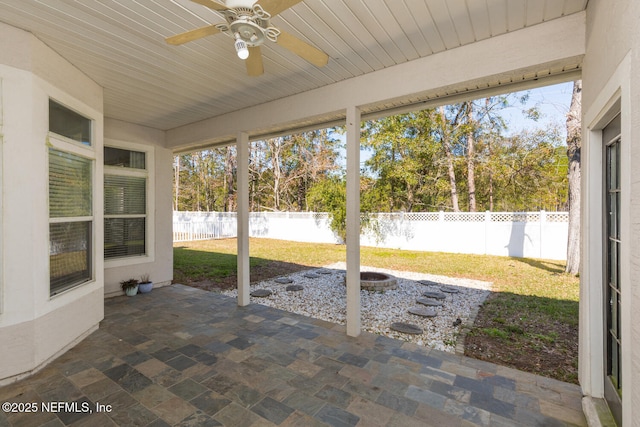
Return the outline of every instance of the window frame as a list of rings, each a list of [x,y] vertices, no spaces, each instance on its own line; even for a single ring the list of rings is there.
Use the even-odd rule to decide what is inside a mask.
[[[623,232],[622,206],[623,200],[623,184],[624,176],[623,172],[624,152],[626,145],[623,140],[622,121],[622,114],[619,110],[614,116],[603,128],[601,133],[602,149],[602,187],[603,191],[602,204],[603,226],[602,233],[603,240],[602,244],[603,302],[603,351],[604,385],[603,396],[614,418],[618,424],[622,425],[622,397],[624,381],[624,371],[623,366],[626,356],[623,350],[623,312],[623,290],[625,282],[623,278],[624,237]],[[611,146],[616,146],[616,157],[615,162],[616,184],[610,182],[611,165],[610,150]],[[611,216],[611,194],[615,194],[618,203],[616,207],[616,216],[612,225]],[[611,265],[611,242],[616,246],[615,255],[615,265]],[[611,311],[610,302],[615,297],[615,309]],[[610,278],[615,277],[616,286],[612,286]],[[615,316],[615,334],[611,332]],[[611,266],[615,269],[613,273]]]
[[[145,153],[145,169],[131,168],[116,166],[105,165],[103,160],[103,176],[114,175],[146,178],[146,198],[145,245],[145,254],[110,258],[104,257],[104,249],[102,254],[105,264],[105,268],[109,268],[154,262],[155,258],[155,217],[154,210],[155,200],[154,147],[142,144],[105,138],[104,143],[104,148],[114,148]],[[103,223],[106,219],[120,217],[116,215],[111,215],[103,214]],[[103,180],[103,195],[104,193],[104,178]]]
[[[97,233],[96,214],[96,197],[97,173],[96,138],[95,130],[96,120],[88,115],[80,112],[55,99],[50,97],[48,102],[53,102],[75,112],[90,121],[90,146],[81,142],[56,133],[50,130],[51,126],[47,122],[47,138],[45,146],[47,159],[47,198],[50,184],[49,177],[50,153],[51,149],[81,157],[89,161],[91,170],[90,174],[91,194],[91,215],[75,217],[51,217],[50,206],[47,202],[47,245],[49,249],[49,255],[47,259],[47,269],[49,276],[48,296],[50,300],[96,281],[96,237]],[[89,270],[89,277],[84,281],[70,283],[52,293],[51,284],[51,261],[50,248],[51,240],[50,227],[52,223],[90,222],[89,230],[90,234],[89,251],[90,260],[88,264]]]

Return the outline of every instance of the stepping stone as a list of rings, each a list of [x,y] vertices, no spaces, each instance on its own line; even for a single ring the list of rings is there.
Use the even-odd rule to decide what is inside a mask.
[[[329,275],[333,272],[327,269],[321,269],[316,271],[318,272],[316,273],[324,275]]]
[[[415,301],[418,303],[427,306],[438,307],[443,305],[442,301],[430,298],[419,298]]]
[[[308,272],[303,275],[304,277],[313,279],[321,277],[317,274],[312,272]]]
[[[408,312],[411,314],[423,317],[434,317],[437,315],[436,310],[430,307],[416,306],[414,307],[409,308]]]
[[[274,279],[275,282],[281,284],[286,284],[293,283],[293,280],[287,277],[281,277]]]
[[[451,286],[441,286],[440,289],[443,292],[454,294],[454,293],[458,293],[460,292],[459,289],[456,288]]]
[[[272,295],[272,291],[265,289],[257,289],[250,293],[251,296],[256,297],[267,297],[271,295]]]
[[[286,291],[301,291],[305,288],[301,285],[297,284],[293,284],[286,287]]]
[[[446,298],[446,295],[440,292],[430,291],[424,291],[422,295],[429,298],[432,298],[441,300]]]
[[[395,331],[408,334],[422,334],[423,330],[419,327],[415,325],[407,323],[401,322],[396,322],[391,324],[390,328]]]
[[[419,280],[418,283],[429,286],[436,286],[440,284],[438,283],[433,281],[427,280]]]

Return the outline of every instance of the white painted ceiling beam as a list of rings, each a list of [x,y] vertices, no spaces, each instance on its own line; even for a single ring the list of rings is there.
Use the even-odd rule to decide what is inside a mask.
[[[419,97],[448,87],[453,92],[458,87],[463,91],[472,81],[476,85],[484,83],[489,87],[500,76],[511,76],[522,79],[544,69],[562,69],[562,65],[580,64],[585,50],[585,13],[581,12],[558,19],[397,65],[312,90],[176,128],[167,131],[167,147],[177,152],[234,141],[238,132],[247,132],[252,139],[257,135],[266,134],[279,127],[294,128],[298,122],[308,127],[310,122],[321,123],[333,115],[342,114],[348,105],[363,107],[363,111],[374,109],[378,105]]]

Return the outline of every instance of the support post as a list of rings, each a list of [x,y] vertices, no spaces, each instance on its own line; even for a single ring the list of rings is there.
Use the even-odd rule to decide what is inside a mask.
[[[248,133],[240,132],[237,136],[236,144],[237,158],[237,274],[238,306],[247,306],[250,302],[250,297],[249,242],[249,150]]]
[[[360,271],[360,137],[361,115],[359,108],[352,106],[347,108],[346,115],[346,146],[347,167],[346,186],[346,261],[347,269],[346,273],[347,303],[346,330],[348,336],[358,336],[361,331]]]

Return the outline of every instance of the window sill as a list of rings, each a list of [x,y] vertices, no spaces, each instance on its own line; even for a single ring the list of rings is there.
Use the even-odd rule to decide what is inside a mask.
[[[143,255],[139,256],[135,256],[118,258],[106,259],[104,261],[104,265],[105,269],[133,265],[150,263],[155,261],[154,256],[150,255]]]

